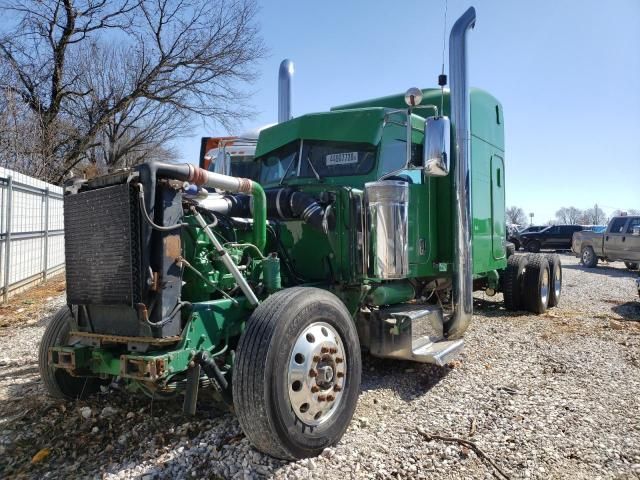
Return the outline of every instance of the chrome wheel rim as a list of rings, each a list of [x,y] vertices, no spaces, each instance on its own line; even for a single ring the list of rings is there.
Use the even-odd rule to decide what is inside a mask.
[[[543,273],[540,291],[541,296],[541,300],[543,304],[547,304],[548,300],[549,286],[549,274],[548,270],[544,270]]]
[[[560,295],[561,291],[561,277],[560,268],[558,265],[554,272],[554,293],[557,299]]]
[[[589,263],[591,260],[591,252],[587,249],[588,250],[584,250],[582,256],[583,263]]]
[[[316,426],[330,419],[335,413],[342,399],[346,376],[346,353],[340,337],[335,328],[325,322],[315,322],[305,328],[303,332],[298,336],[290,355],[288,375],[288,394],[292,409],[298,419],[308,425]]]

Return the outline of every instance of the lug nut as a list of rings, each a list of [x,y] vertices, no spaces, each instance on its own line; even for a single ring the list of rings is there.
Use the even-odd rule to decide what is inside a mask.
[[[317,355],[313,356],[313,362],[317,362],[316,363],[320,361],[321,357]]]
[[[339,357],[336,357],[335,360],[336,363],[338,364],[343,362],[343,358]]]
[[[313,393],[317,393],[319,391],[319,387],[314,385],[314,386],[311,387],[311,392]]]
[[[336,392],[340,392],[342,389],[342,387],[337,384],[335,384],[333,388],[334,391]]]
[[[326,398],[327,401],[334,401],[335,399],[336,398],[332,395],[328,395]]]
[[[337,352],[337,348],[330,348],[329,351],[329,353],[334,354],[338,353]]]
[[[327,397],[324,395],[319,395],[318,397],[318,401],[323,402],[327,400]]]
[[[340,378],[344,377],[344,373],[342,372],[337,372],[337,374],[336,374],[338,378]]]
[[[325,347],[322,347],[321,349],[321,353],[325,354],[329,352],[329,348]]]
[[[312,369],[309,372],[309,376],[312,377],[316,377],[317,375],[317,374],[316,370]]]

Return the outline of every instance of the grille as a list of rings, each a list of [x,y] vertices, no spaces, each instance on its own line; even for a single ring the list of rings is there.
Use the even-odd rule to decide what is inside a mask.
[[[64,203],[65,246],[66,264],[67,294],[68,302],[72,304],[97,305],[132,305],[140,302],[140,268],[139,214],[133,189],[127,183],[65,196]]]

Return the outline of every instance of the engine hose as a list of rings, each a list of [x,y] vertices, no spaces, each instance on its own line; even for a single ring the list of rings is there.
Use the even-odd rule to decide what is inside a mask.
[[[191,303],[187,301],[179,301],[173,309],[166,318],[159,322],[155,323],[150,321],[146,319],[147,324],[153,327],[160,327],[166,324],[172,320],[178,312],[179,312],[186,306],[190,307]]]
[[[267,208],[269,216],[286,220],[298,218],[308,224],[316,230],[323,231],[322,223],[324,216],[324,209],[312,195],[289,188],[281,188],[276,190],[271,190],[267,192]]]
[[[160,231],[172,231],[184,227],[189,225],[185,223],[178,223],[174,225],[170,226],[161,226],[156,224],[150,217],[147,211],[144,199],[144,190],[142,184],[138,184],[139,194],[139,200],[140,208],[147,223],[154,229]]]

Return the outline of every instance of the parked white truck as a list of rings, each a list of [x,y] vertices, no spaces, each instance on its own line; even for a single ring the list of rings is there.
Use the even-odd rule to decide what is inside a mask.
[[[629,270],[637,270],[640,264],[640,216],[616,216],[611,219],[605,231],[601,233],[585,230],[574,233],[572,241],[572,250],[581,260],[585,267],[596,267],[598,260],[617,261],[623,261]]]

